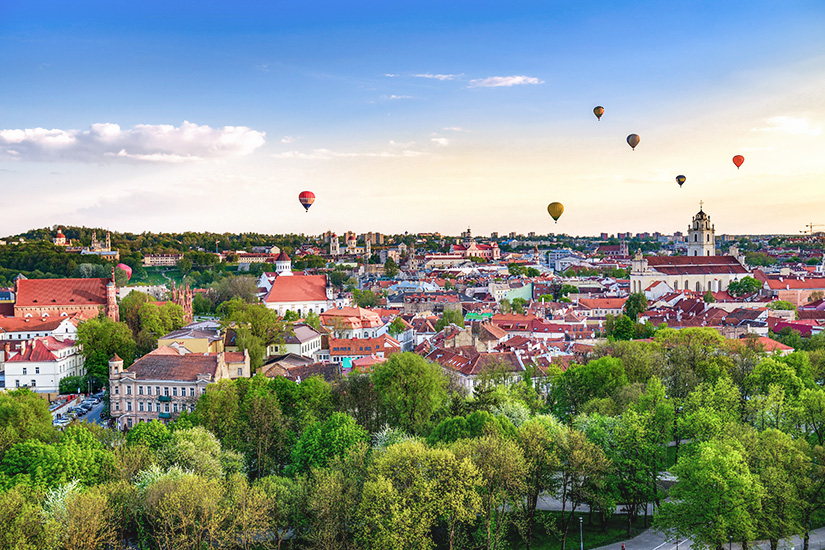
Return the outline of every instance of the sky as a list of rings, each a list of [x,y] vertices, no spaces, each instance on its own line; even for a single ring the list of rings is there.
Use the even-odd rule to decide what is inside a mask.
[[[590,2],[453,0],[405,2],[249,1],[244,2],[1,0],[0,13],[0,236],[53,225],[82,225],[122,231],[211,231],[318,234],[325,231],[432,232],[455,235],[470,226],[474,234],[526,232],[596,235],[602,232],[684,232],[701,199],[719,234],[775,233],[798,234],[807,223],[825,224],[825,3],[821,1]],[[566,211],[556,224],[547,214],[547,203],[561,201]],[[318,196],[306,214],[296,196],[307,189]],[[642,138],[634,151],[625,140],[633,132]],[[730,159],[739,153],[747,159],[738,171]],[[598,122],[591,109],[604,105],[605,115]],[[681,189],[674,179],[681,173],[688,179]]]

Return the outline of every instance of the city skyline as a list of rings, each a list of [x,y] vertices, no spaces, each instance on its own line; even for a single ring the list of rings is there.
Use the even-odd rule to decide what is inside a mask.
[[[496,231],[579,234],[682,231],[702,200],[720,234],[799,233],[808,222],[821,223],[825,108],[816,102],[825,90],[825,48],[820,37],[825,7],[813,1],[782,5],[765,2],[680,6],[643,2],[627,8],[610,2],[593,7],[533,2],[504,7],[494,3],[420,3],[413,7],[361,2],[346,6],[325,2],[277,6],[256,2],[234,10],[220,3],[142,3],[138,6],[114,6],[99,1],[69,6],[56,2],[26,2],[2,7],[0,64],[6,77],[0,93],[0,180],[6,204],[0,230],[5,235],[57,224],[109,227],[117,231],[209,231],[318,234],[332,227],[388,233],[437,231],[457,235],[469,225],[481,236]],[[311,188],[319,198],[306,215],[298,203],[297,193]],[[565,214],[555,225],[544,209],[551,200],[565,203]],[[642,136],[635,152],[624,141],[630,132]],[[730,159],[738,153],[747,159],[738,171]],[[606,107],[600,122],[591,113],[595,105]],[[674,180],[679,173],[688,177],[681,189]]]

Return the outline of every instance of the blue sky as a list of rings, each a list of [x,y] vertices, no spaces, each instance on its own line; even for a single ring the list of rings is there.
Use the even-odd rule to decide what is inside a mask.
[[[456,234],[469,224],[476,233],[524,231],[592,234],[604,231],[683,231],[701,198],[721,233],[798,232],[801,219],[819,223],[824,204],[825,96],[825,5],[821,2],[635,2],[632,6],[603,2],[350,2],[48,2],[7,0],[0,7],[0,184],[7,207],[0,221],[0,235],[53,224],[85,224],[123,230],[197,230],[317,233],[327,230],[434,231]],[[315,190],[319,200],[306,215],[296,201],[303,189]],[[553,226],[544,208],[555,199],[567,205],[565,215]],[[630,132],[643,139],[635,152],[623,142]],[[738,172],[729,159],[740,152],[747,161]],[[601,123],[590,112],[598,103],[607,109]],[[680,190],[673,179],[682,172],[689,180]]]

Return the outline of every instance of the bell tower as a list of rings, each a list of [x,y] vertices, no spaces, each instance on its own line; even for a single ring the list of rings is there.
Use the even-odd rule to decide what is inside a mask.
[[[714,256],[716,251],[715,242],[715,226],[711,224],[709,216],[702,210],[703,202],[700,200],[700,211],[694,216],[692,221],[688,228],[688,232],[687,252],[688,256]]]

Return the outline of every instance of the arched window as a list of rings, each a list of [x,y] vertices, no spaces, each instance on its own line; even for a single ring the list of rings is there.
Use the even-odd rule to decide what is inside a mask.
[[[674,290],[679,290],[679,281],[675,281],[674,284]]]
[[[698,240],[698,235],[696,234],[694,234],[694,242],[697,242]]]
[[[697,256],[698,254],[698,252],[694,250],[694,256]]]
[[[696,290],[697,292],[701,292],[701,283],[697,281],[696,284]]]
[[[710,238],[710,237],[709,233],[706,237],[706,242],[709,242]]]

